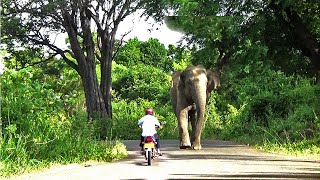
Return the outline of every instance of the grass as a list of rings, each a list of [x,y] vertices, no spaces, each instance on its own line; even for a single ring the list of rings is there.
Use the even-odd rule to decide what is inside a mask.
[[[77,146],[72,148],[67,146],[57,146],[55,151],[49,152],[52,155],[49,157],[34,156],[34,151],[26,152],[27,148],[23,143],[18,147],[14,148],[4,147],[5,145],[1,144],[2,154],[8,154],[1,162],[1,177],[8,177],[14,175],[20,175],[26,173],[37,171],[49,168],[53,166],[70,164],[75,163],[85,163],[89,161],[98,162],[109,162],[121,159],[127,156],[127,151],[125,146],[119,141],[104,141],[106,142],[93,141],[89,142],[87,141],[83,143],[77,142],[73,144]],[[66,148],[65,152],[60,150]]]
[[[0,164],[1,172],[0,177],[8,177],[13,175],[17,175],[50,167],[58,164],[83,163],[89,161],[108,162],[126,157],[127,153],[123,144],[119,141],[115,140],[101,141],[99,134],[99,128],[93,124],[88,122],[83,104],[83,92],[79,90],[69,91],[67,84],[75,84],[76,80],[71,78],[59,79],[49,76],[43,76],[39,70],[27,68],[18,72],[12,71],[6,71],[2,78],[1,116],[3,134],[0,144],[0,154],[1,160]],[[33,78],[38,72],[43,79]]]
[[[317,136],[312,138],[307,139],[307,138],[295,142],[290,140],[286,138],[284,139],[276,135],[270,131],[263,130],[265,131],[259,133],[253,134],[243,134],[237,137],[230,137],[226,139],[231,140],[241,144],[245,144],[266,152],[275,153],[279,154],[299,157],[315,159],[320,160],[320,148]]]
[[[268,141],[263,142],[265,143],[257,144],[255,146],[256,148],[267,152],[276,153],[280,154],[293,156],[300,157],[316,159],[320,160],[320,149],[319,145],[316,144],[309,140],[308,140],[297,142],[279,143]]]

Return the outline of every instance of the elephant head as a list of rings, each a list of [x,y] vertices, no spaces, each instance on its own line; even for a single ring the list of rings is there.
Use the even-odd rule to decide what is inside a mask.
[[[180,140],[180,148],[187,148],[191,147],[194,149],[201,149],[200,138],[203,125],[206,105],[212,90],[217,88],[220,84],[219,76],[215,71],[207,70],[201,66],[189,66],[186,70],[182,71],[175,72],[172,76],[172,85],[170,91],[171,99],[174,111],[178,121]],[[190,120],[192,128],[191,142],[188,131],[188,123]]]

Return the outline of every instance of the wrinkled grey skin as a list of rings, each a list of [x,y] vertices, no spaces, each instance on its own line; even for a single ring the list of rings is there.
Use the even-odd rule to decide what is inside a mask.
[[[174,111],[178,121],[179,132],[180,138],[180,148],[183,149],[190,148],[198,150],[202,148],[200,143],[201,133],[203,125],[205,118],[205,110],[208,99],[212,90],[220,86],[220,81],[219,77],[217,73],[210,70],[207,70],[201,66],[189,66],[186,70],[182,71],[175,72],[172,76],[172,85],[170,91],[171,99]],[[191,142],[189,137],[188,128],[188,124],[189,120],[191,123],[192,129],[191,138]]]

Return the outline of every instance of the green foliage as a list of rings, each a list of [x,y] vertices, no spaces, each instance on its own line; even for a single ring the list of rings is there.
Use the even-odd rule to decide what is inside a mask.
[[[303,141],[311,141],[318,138],[316,135],[319,130],[319,122],[318,118],[320,105],[319,95],[320,91],[319,86],[315,85],[309,79],[297,76],[288,76],[278,71],[273,71],[269,69],[265,69],[264,71],[255,76],[250,76],[240,79],[231,79],[231,85],[227,85],[228,89],[225,89],[223,93],[218,96],[216,104],[217,111],[220,118],[215,118],[217,130],[219,132],[218,137],[229,139],[232,138],[241,139],[245,138],[245,142],[256,143],[262,143],[267,142],[271,143],[286,144],[299,143]],[[228,99],[229,105],[225,104],[225,99]],[[257,138],[253,139],[247,139],[253,136]],[[213,121],[209,117],[209,121]]]
[[[172,46],[167,49],[155,38],[142,43],[136,38],[130,40],[120,48],[113,64],[113,103],[113,120],[99,119],[93,122],[87,122],[85,114],[82,115],[84,105],[78,76],[62,63],[54,61],[55,64],[41,65],[41,69],[25,69],[19,72],[6,72],[2,79],[4,96],[2,104],[3,138],[0,151],[2,157],[6,157],[0,164],[2,171],[6,174],[21,172],[29,167],[39,167],[54,163],[81,162],[90,159],[107,161],[125,156],[124,147],[119,142],[102,144],[98,141],[101,137],[111,139],[139,139],[141,130],[137,128],[137,120],[143,116],[146,107],[152,107],[160,121],[168,122],[159,132],[161,138],[178,138],[177,122],[169,102],[170,70],[183,70],[188,64],[201,64],[208,68],[222,70],[221,87],[212,93],[207,106],[206,121],[202,134],[204,138],[234,139],[257,144],[268,150],[285,149],[284,151],[318,154],[320,122],[318,118],[320,112],[319,85],[314,85],[313,75],[316,69],[305,45],[304,40],[297,36],[297,29],[293,28],[297,21],[289,18],[290,13],[297,13],[301,19],[305,28],[310,31],[310,36],[304,32],[299,32],[306,37],[313,37],[315,44],[319,44],[319,3],[295,0],[258,2],[212,1],[205,0],[197,2],[182,0],[172,1],[174,7],[178,7],[177,16],[167,18],[166,23],[174,29],[185,32],[188,43],[194,46],[189,50]],[[60,24],[42,24],[48,18],[32,19],[24,27],[21,20],[6,15],[4,18],[2,42],[6,43],[10,52],[17,50],[14,41],[24,49],[15,54],[15,59],[6,67],[19,69],[42,59],[39,47],[27,48],[28,39],[19,39],[29,31],[42,27],[46,27],[60,32]],[[146,13],[161,15],[168,1],[146,2]],[[50,3],[41,9],[43,13],[52,11],[54,6]],[[9,10],[8,1],[4,2],[4,10]]]
[[[224,16],[212,16],[213,12],[209,16],[205,15],[201,16],[195,16],[189,15],[195,12],[191,11],[190,14],[186,12],[181,12],[185,15],[179,16],[170,17],[166,19],[167,24],[173,24],[181,29],[185,32],[187,41],[189,46],[192,46],[192,64],[196,65],[200,64],[208,68],[217,67],[221,66],[222,60],[224,56],[229,57],[234,52],[240,41],[240,37],[236,35],[239,34],[239,26],[235,25],[241,22],[238,17]],[[199,2],[198,5],[210,6],[215,3],[208,5],[208,2]]]
[[[192,64],[191,59],[192,61],[192,52],[188,49],[186,48],[176,47],[172,45],[169,45],[168,54],[171,59],[173,62],[172,66],[174,71],[178,71],[186,69],[188,65]]]
[[[88,161],[86,160],[108,161],[121,158],[126,155],[125,149],[120,142],[110,143],[119,138],[124,139],[139,139],[141,131],[137,126],[137,122],[143,115],[146,107],[154,108],[156,117],[162,122],[166,121],[164,128],[158,131],[161,138],[178,139],[177,122],[171,106],[168,95],[170,82],[170,75],[161,67],[156,67],[139,62],[128,68],[122,64],[113,63],[113,111],[113,120],[99,119],[93,122],[88,122],[84,107],[84,96],[79,78],[76,72],[59,60],[55,59],[47,64],[42,64],[17,71],[9,70],[2,76],[2,94],[4,98],[2,102],[3,140],[1,144],[1,157],[8,157],[1,162],[3,176],[18,174],[39,168],[47,167],[53,164],[61,164]],[[181,48],[172,47],[170,60],[180,67],[185,66],[191,54]],[[107,139],[106,143],[101,143],[101,138]],[[145,51],[151,50],[146,46]]]
[[[168,105],[161,104],[157,105],[155,102],[146,100],[134,101],[129,102],[122,100],[113,103],[113,108],[114,112],[112,121],[109,125],[109,133],[108,137],[114,139],[128,139],[130,140],[135,139],[139,139],[141,134],[141,129],[138,128],[138,120],[145,115],[145,110],[148,106],[154,109],[154,114],[162,125],[165,121],[166,122],[162,129],[158,130],[158,135],[159,133],[161,139],[174,139],[178,138],[178,134],[177,123],[170,104]]]
[[[208,102],[208,104],[206,108],[206,115],[205,113],[206,120],[204,124],[202,136],[204,138],[213,138],[219,134],[220,132],[221,125],[222,125],[220,121],[221,118],[218,110],[216,105],[218,96],[219,95],[215,92],[213,92]]]
[[[164,72],[168,72],[172,70],[172,63],[168,57],[167,56],[168,53],[167,50],[164,45],[160,43],[158,39],[150,38],[148,41],[141,43],[140,50],[142,54],[141,54],[140,58],[140,62],[141,62],[146,65],[152,66],[164,71]]]
[[[32,65],[37,63],[41,61],[42,51],[40,48],[21,48],[18,50],[14,50],[9,48],[14,48],[9,46],[7,49],[7,51],[11,52],[10,55],[4,58],[6,62],[6,67],[10,69],[21,69]]]
[[[239,52],[239,48],[249,40],[259,46],[266,49],[268,54],[268,60],[273,69],[282,71],[286,73],[306,75],[310,77],[315,76],[318,66],[315,59],[318,59],[319,53],[313,52],[313,49],[318,49],[320,28],[319,25],[319,4],[312,1],[307,1],[301,2],[297,0],[273,1],[248,1],[244,2],[222,1],[212,1],[206,0],[197,2],[181,1],[173,1],[179,8],[177,12],[178,16],[168,17],[165,22],[174,29],[182,30],[187,35],[186,39],[188,43],[194,43],[200,51],[195,51],[193,64],[202,64],[206,67],[215,67],[222,68],[235,64],[230,62],[233,56]],[[253,61],[253,59],[240,59],[246,61]],[[311,49],[312,44],[316,46]],[[299,27],[306,27],[302,29]]]
[[[125,99],[131,100],[135,100],[144,99],[164,103],[168,103],[169,99],[168,95],[170,83],[170,76],[159,69],[149,65],[145,65],[140,63],[129,68],[122,66],[118,66],[114,67],[114,73],[117,74],[115,79],[113,83],[113,88],[120,98]]]
[[[12,71],[6,71],[2,78],[2,110],[1,108],[3,135],[0,150],[0,157],[6,157],[1,159],[1,176],[8,176],[14,174],[20,174],[31,170],[50,166],[52,164],[61,164],[77,162],[83,162],[88,160],[105,161],[109,161],[126,156],[126,150],[119,142],[113,143],[110,142],[104,143],[95,138],[95,127],[88,122],[86,116],[76,111],[84,112],[83,105],[79,100],[79,95],[83,96],[75,91],[71,91],[64,89],[64,85],[73,85],[72,73],[62,73],[67,79],[61,78],[57,81],[49,76],[42,76],[42,78],[33,79],[43,70],[27,68],[18,72]],[[69,91],[68,94],[64,94],[64,90]]]
[[[136,38],[132,39],[130,39],[127,43],[120,48],[115,59],[115,61],[119,64],[126,65],[124,66],[130,67],[135,65],[141,63],[145,65],[152,66],[156,68],[158,68],[166,72],[168,72],[172,70],[172,64],[171,60],[167,57],[168,53],[168,51],[163,44],[160,43],[158,39],[151,38],[147,41],[143,42],[140,41]]]
[[[132,39],[129,39],[127,43],[121,47],[121,48],[117,54],[114,61],[118,64],[121,64],[129,67],[134,65],[138,63],[140,59],[141,53],[140,48],[141,42],[136,38]]]
[[[43,2],[42,0],[15,0],[17,1],[6,0],[1,3],[1,11],[4,21],[2,25],[2,30],[1,42],[7,43],[3,47],[12,55],[19,55],[19,49],[39,49],[42,55],[41,59],[44,63],[53,57],[59,55],[68,65],[76,70],[81,78],[86,97],[86,104],[92,104],[98,102],[103,103],[106,108],[97,108],[101,105],[91,105],[86,107],[90,118],[96,118],[96,116],[112,117],[111,98],[111,93],[107,93],[111,88],[111,66],[116,50],[116,36],[119,25],[127,16],[134,14],[137,10],[141,10],[141,16],[148,18],[152,16],[158,19],[163,16],[167,9],[163,9],[170,3],[166,0],[146,1],[102,1],[98,3],[95,1],[87,1],[83,3],[75,3],[72,1],[66,1],[56,0]],[[155,66],[167,69],[171,67],[171,62],[166,61],[166,49],[156,40],[150,40],[147,45],[140,48],[146,53],[149,53],[147,57],[143,56],[142,60]],[[67,34],[70,41],[68,49],[59,46],[55,41],[58,35],[63,33]],[[100,84],[98,81],[96,67],[97,61],[100,66],[101,73]],[[86,93],[96,91],[101,86],[101,93]],[[98,9],[102,9],[106,13],[99,14]],[[25,60],[21,58],[16,60]],[[71,29],[73,33],[70,33]],[[25,62],[20,64],[26,64]]]

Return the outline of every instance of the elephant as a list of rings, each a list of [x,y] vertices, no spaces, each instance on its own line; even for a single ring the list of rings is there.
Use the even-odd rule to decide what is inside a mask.
[[[172,82],[170,90],[171,101],[172,103],[173,109],[178,121],[179,133],[180,145],[180,149],[186,149],[191,148],[199,151],[202,147],[200,142],[202,129],[205,118],[205,108],[211,93],[213,89],[217,89],[220,85],[220,79],[218,73],[214,71],[206,70],[203,66],[199,65],[197,66],[189,66],[183,71],[177,71],[172,74]],[[191,133],[191,142],[189,137],[188,126],[190,120],[192,130]]]

